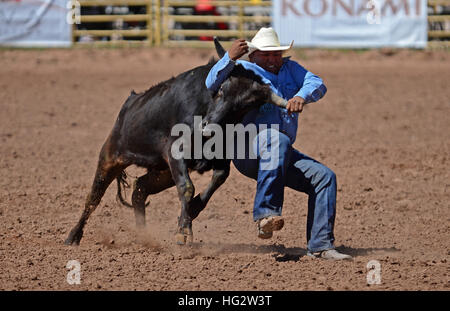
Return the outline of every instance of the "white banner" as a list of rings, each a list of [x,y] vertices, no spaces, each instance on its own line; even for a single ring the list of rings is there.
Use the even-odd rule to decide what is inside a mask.
[[[309,47],[332,47],[355,48],[392,47],[426,48],[427,42],[427,0],[273,0],[273,26],[280,38],[281,43],[288,45],[293,39],[296,46]]]
[[[67,0],[0,0],[0,46],[47,47],[62,47],[71,45],[71,30],[72,26],[69,14],[71,10]]]

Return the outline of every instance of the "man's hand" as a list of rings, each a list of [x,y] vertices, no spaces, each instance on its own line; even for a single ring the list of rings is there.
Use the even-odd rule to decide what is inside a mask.
[[[289,100],[287,104],[286,108],[289,114],[296,112],[301,113],[305,104],[305,100],[301,97],[297,96],[295,96]]]
[[[238,59],[242,56],[248,52],[248,46],[245,40],[243,39],[236,39],[232,44],[232,45],[228,51],[229,57],[234,61]]]

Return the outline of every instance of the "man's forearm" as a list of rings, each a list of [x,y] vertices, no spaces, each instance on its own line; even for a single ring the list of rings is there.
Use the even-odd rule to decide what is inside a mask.
[[[315,102],[321,99],[326,93],[327,89],[323,82],[321,78],[309,72],[305,75],[305,80],[303,86],[296,95],[304,99],[306,104],[311,102]]]

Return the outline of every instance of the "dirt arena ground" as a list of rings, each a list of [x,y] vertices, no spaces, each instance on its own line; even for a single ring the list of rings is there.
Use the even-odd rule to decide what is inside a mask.
[[[207,62],[214,50],[124,49],[75,49],[71,50],[0,50],[0,290],[375,290],[450,290],[450,234],[450,53],[443,51],[295,51],[293,58],[324,79],[329,91],[321,102],[307,106],[301,116],[296,148],[324,163],[336,172],[338,179],[338,207],[335,230],[337,249],[355,256],[351,262],[334,262],[312,259],[306,256],[306,225],[307,195],[286,189],[283,213],[287,225],[270,240],[259,240],[251,217],[256,183],[239,174],[234,167],[228,180],[213,197],[208,207],[193,223],[195,245],[181,248],[173,243],[179,204],[175,187],[152,197],[147,211],[148,229],[139,233],[135,228],[133,211],[115,202],[116,187],[114,182],[87,224],[80,247],[67,247],[63,243],[68,233],[78,220],[92,181],[100,148],[110,131],[120,108],[132,89],[141,92],[160,81]],[[81,285],[71,285],[66,281],[69,270],[66,266],[69,260],[78,260],[81,266]],[[380,263],[381,284],[368,285],[368,264],[372,259]],[[192,174],[197,191],[206,186],[212,174]],[[140,169],[132,168],[127,171],[134,177],[142,173]]]

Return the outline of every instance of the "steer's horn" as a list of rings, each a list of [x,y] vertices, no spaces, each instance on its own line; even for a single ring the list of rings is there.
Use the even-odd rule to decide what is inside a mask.
[[[287,101],[279,96],[272,92],[271,95],[271,99],[272,103],[280,107],[285,108],[286,108],[287,104]]]
[[[221,58],[225,55],[226,51],[223,47],[218,40],[218,39],[215,35],[214,37],[214,42],[216,50],[217,53],[220,58]]]

